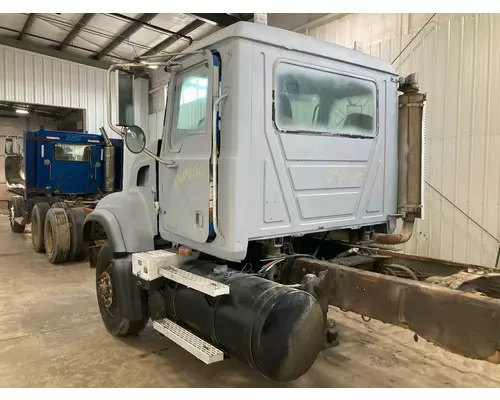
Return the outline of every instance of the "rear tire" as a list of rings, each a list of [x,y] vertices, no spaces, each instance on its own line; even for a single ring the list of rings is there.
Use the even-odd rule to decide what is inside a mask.
[[[32,240],[33,246],[36,252],[41,253],[45,252],[44,229],[46,215],[51,206],[47,203],[37,203],[33,208],[31,219],[32,231]]]
[[[123,317],[120,310],[120,305],[117,300],[116,294],[113,289],[114,281],[112,271],[109,267],[113,257],[113,253],[108,244],[106,242],[101,248],[98,255],[96,266],[96,291],[99,308],[103,322],[106,328],[113,336],[122,337],[136,335],[147,325],[149,318],[145,317],[138,321],[131,321]]]
[[[66,213],[67,217],[70,224],[71,244],[69,259],[72,261],[82,261],[86,258],[88,251],[88,243],[83,241],[83,227],[86,215],[83,209],[79,208],[67,208]]]
[[[15,209],[14,205],[12,201],[8,201],[9,218],[11,230],[16,233],[23,233],[25,230],[25,225],[20,224],[15,221],[13,217],[16,217],[15,213]]]
[[[61,202],[56,202],[51,205],[51,208],[63,208],[65,210],[69,209],[69,205],[65,202],[63,201],[59,201]]]
[[[44,234],[46,252],[49,260],[52,264],[58,264],[67,261],[69,256],[71,244],[71,240],[70,225],[65,210],[61,208],[51,208],[47,213],[45,221]]]

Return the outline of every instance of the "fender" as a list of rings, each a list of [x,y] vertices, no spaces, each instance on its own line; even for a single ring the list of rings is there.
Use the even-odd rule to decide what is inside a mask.
[[[136,280],[132,273],[132,256],[126,250],[125,243],[120,226],[117,219],[109,210],[103,209],[96,209],[87,216],[84,223],[84,240],[88,242],[92,239],[93,233],[93,222],[99,223],[105,231],[109,245],[114,255],[110,265],[115,280],[114,285],[114,290],[119,303],[123,317],[132,321],[136,321],[142,319],[142,310],[141,289],[135,284]],[[89,259],[91,258],[89,253]]]
[[[86,217],[84,225],[84,240],[88,242],[95,238],[101,238],[99,234],[105,233],[109,245],[113,253],[113,258],[110,265],[115,281],[114,290],[118,300],[123,317],[135,322],[142,318],[142,303],[141,288],[136,285],[137,279],[132,273],[132,253],[153,250],[154,248],[154,237],[156,233],[156,214],[154,208],[154,201],[150,189],[143,187],[137,187],[108,195],[98,203],[97,207]],[[105,232],[94,232],[94,222],[98,223]]]
[[[95,209],[87,216],[84,227],[84,240],[88,241],[92,239],[93,233],[91,227],[87,227],[87,223],[94,221],[99,223],[105,231],[110,246],[114,254],[132,253],[148,251],[154,250],[154,238],[157,233],[157,217],[154,205],[154,197],[150,189],[146,187],[134,187],[121,192],[112,193],[100,200]]]
[[[109,210],[103,209],[96,209],[87,216],[84,223],[83,235],[84,241],[89,242],[92,237],[92,230],[93,222],[99,223],[103,228],[106,234],[110,246],[114,253],[127,253],[125,243],[120,226],[117,219]]]

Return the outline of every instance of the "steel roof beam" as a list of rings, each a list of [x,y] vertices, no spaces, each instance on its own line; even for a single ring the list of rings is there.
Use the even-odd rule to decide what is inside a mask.
[[[144,23],[148,23],[150,21],[158,15],[157,13],[152,13],[148,14],[144,14],[135,22],[131,24],[124,30],[114,39],[100,51],[96,54],[90,57],[99,61],[113,51],[117,47],[140,29],[143,27]]]
[[[62,52],[50,47],[41,45],[28,41],[23,41],[21,42],[11,37],[7,37],[0,34],[0,45],[2,45],[52,57],[68,61],[90,66],[103,69],[108,69],[111,63],[91,59],[86,56],[75,54],[71,52]],[[29,34],[29,36],[55,43],[56,47],[59,45],[59,41],[42,37],[41,36]],[[70,44],[68,46],[73,48],[91,53],[95,51]],[[19,33],[19,31],[6,28],[0,26],[0,31],[5,30]],[[123,58],[122,61],[131,61]]]
[[[176,43],[180,38],[172,36],[166,39],[144,53],[140,57],[152,56]],[[195,20],[183,28],[176,32],[178,35],[182,36],[187,35],[198,28],[204,25],[204,22],[200,20]],[[168,56],[165,57],[168,58]]]
[[[89,22],[93,19],[96,14],[89,13],[85,13],[78,22],[69,33],[61,43],[58,48],[59,51],[62,51],[66,49],[80,33]]]
[[[33,13],[30,13],[27,18],[23,27],[21,33],[18,38],[19,41],[22,41],[28,34],[36,18],[37,14]]]
[[[183,35],[165,28],[149,23],[142,22],[142,23],[144,27],[167,35],[171,35],[178,36],[182,38],[191,42],[192,42],[192,39],[188,36]],[[116,18],[124,20],[130,22],[141,22],[141,21],[135,18],[132,18],[119,13],[110,13],[112,14],[107,14],[108,16],[112,16]]]

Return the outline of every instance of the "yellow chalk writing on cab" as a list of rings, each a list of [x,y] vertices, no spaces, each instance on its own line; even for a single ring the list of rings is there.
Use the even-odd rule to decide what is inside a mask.
[[[337,169],[330,168],[327,173],[327,179],[328,183],[332,183],[333,180],[336,179],[337,183],[341,185],[348,184],[352,184],[360,180],[363,176],[363,172],[358,171],[353,173],[346,170],[340,171]]]
[[[174,180],[174,187],[178,187],[182,185],[186,180],[194,180],[203,177],[205,174],[204,167],[200,165],[196,165],[189,167],[182,170],[177,173]]]

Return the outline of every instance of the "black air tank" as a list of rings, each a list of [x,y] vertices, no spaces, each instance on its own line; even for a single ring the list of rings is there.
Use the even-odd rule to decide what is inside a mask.
[[[230,286],[230,294],[214,298],[170,281],[165,290],[165,307],[168,318],[184,326],[222,350],[249,365],[269,379],[276,381],[290,381],[296,379],[308,371],[322,348],[325,319],[319,304],[313,296],[302,290],[270,281],[258,276],[243,273],[223,267],[207,262],[194,261],[186,264],[181,268],[192,273],[212,279]]]

